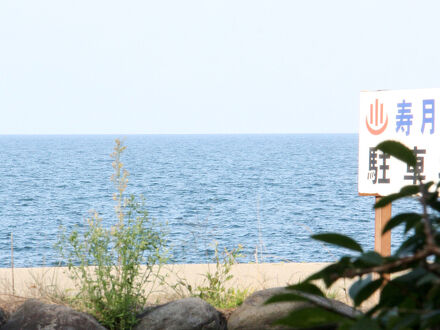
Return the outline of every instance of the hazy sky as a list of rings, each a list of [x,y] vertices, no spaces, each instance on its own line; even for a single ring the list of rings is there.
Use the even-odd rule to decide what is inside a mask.
[[[175,1],[17,0],[0,0],[0,134],[167,133],[353,133],[358,131],[359,90],[440,87],[440,1],[333,1],[225,0]]]

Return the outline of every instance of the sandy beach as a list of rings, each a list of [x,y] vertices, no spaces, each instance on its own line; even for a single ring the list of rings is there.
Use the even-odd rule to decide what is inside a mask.
[[[67,267],[44,267],[42,268],[0,268],[0,294],[4,298],[11,295],[23,298],[41,298],[48,294],[61,293],[74,294],[76,290],[74,281],[69,277]],[[226,287],[233,287],[252,291],[298,283],[311,274],[325,267],[329,263],[266,263],[254,264],[237,264],[232,266],[231,273],[234,277],[226,283]],[[160,273],[165,279],[167,284],[151,283],[147,288],[151,293],[149,301],[153,303],[168,301],[179,297],[179,293],[171,287],[182,279],[194,287],[203,283],[205,273],[215,271],[216,264],[173,264],[164,266],[160,269]],[[339,281],[327,292],[330,297],[347,302],[346,290],[349,286],[348,282]]]

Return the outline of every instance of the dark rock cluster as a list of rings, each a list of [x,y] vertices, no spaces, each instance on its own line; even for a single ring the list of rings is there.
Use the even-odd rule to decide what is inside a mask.
[[[198,298],[185,298],[165,304],[146,308],[139,316],[139,322],[134,329],[139,330],[225,330],[250,329],[254,330],[265,329],[287,329],[280,326],[272,326],[273,322],[297,308],[302,308],[306,302],[294,302],[265,305],[265,301],[272,296],[283,292],[285,288],[274,288],[256,292],[246,299],[242,305],[232,312],[228,320],[225,319],[224,315],[209,304]],[[18,329],[29,330],[64,330],[87,329],[95,330],[106,329],[94,318],[88,314],[76,311],[67,306],[47,304],[32,298],[19,307],[15,313],[8,317],[4,310],[0,310],[0,330],[14,330]],[[338,302],[343,309],[348,306]]]

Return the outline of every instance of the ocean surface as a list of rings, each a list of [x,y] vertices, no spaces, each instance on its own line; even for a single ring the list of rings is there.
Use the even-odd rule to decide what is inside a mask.
[[[358,135],[139,135],[119,136],[127,147],[121,159],[130,174],[127,193],[144,196],[150,216],[165,224],[171,256],[170,263],[199,263],[212,262],[215,241],[221,249],[243,246],[243,262],[304,262],[333,261],[346,252],[310,239],[312,233],[337,232],[346,234],[360,241],[365,249],[374,249],[374,213],[372,209],[374,198],[357,196]],[[83,226],[90,210],[97,210],[108,226],[115,222],[114,211],[111,154],[116,136],[106,135],[71,136],[0,136],[0,267],[9,267],[11,263],[11,232],[13,236],[14,267],[50,266],[59,264],[60,259],[54,247],[62,224],[68,230],[75,225]],[[401,242],[402,234],[393,232],[393,248]],[[400,211],[405,207],[397,205],[392,212]]]

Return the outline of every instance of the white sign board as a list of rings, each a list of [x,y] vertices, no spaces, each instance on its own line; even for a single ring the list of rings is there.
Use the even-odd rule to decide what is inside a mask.
[[[424,181],[439,181],[440,165],[440,101],[440,88],[436,89],[405,90],[385,91],[369,91],[360,93],[359,158],[358,184],[359,193],[363,195],[378,195],[382,196],[397,192],[404,186],[416,183],[413,167],[408,168],[406,164],[375,149],[376,145],[385,140],[395,140],[401,142],[413,151],[417,159],[417,169]]]

